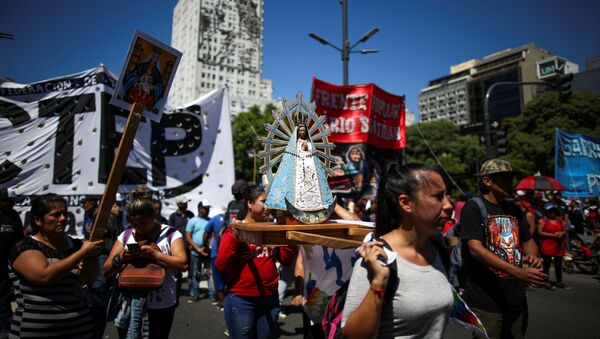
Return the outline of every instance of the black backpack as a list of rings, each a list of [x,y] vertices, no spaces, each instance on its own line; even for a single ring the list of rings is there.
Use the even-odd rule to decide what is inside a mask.
[[[461,240],[458,246],[451,249],[451,260],[453,264],[463,267],[465,263],[464,260],[466,258],[466,254],[465,254],[468,249],[466,242]],[[477,204],[480,211],[480,214],[482,219],[482,223],[484,223],[488,215],[488,212],[482,197],[475,197],[471,199]],[[448,233],[452,232],[451,234],[459,238],[460,240],[461,232],[461,224],[459,220]]]

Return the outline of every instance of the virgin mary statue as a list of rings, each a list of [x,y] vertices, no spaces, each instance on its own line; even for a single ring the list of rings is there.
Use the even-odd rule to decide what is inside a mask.
[[[325,170],[317,154],[316,149],[308,132],[306,121],[297,117],[297,123],[291,135],[275,177],[270,187],[265,205],[269,209],[288,211],[294,218],[303,223],[317,223],[326,220],[335,206],[334,199],[330,191]]]

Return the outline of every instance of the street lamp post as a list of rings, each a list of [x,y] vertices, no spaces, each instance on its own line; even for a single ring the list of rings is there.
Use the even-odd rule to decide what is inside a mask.
[[[361,37],[356,43],[351,46],[348,37],[348,23],[347,0],[340,0],[342,7],[342,49],[334,45],[327,40],[314,33],[309,33],[309,37],[313,38],[322,44],[330,46],[337,50],[341,53],[341,57],[343,64],[343,86],[349,85],[348,72],[349,57],[350,53],[362,53],[360,54],[378,53],[380,50],[373,49],[353,50],[359,43],[365,42],[380,30],[377,28],[373,28]]]
[[[248,150],[247,153],[248,157],[252,158],[253,160],[253,172],[252,179],[253,177],[253,182],[256,182],[257,166],[257,154],[256,150],[252,149],[253,150]]]
[[[484,100],[484,114],[483,119],[485,144],[486,148],[486,153],[488,158],[492,157],[492,150],[491,131],[490,124],[489,101],[490,96],[492,92],[496,87],[501,86],[514,86],[537,85],[541,85],[552,86],[546,82],[540,81],[534,81],[532,82],[497,82],[493,84],[487,89],[486,94]]]

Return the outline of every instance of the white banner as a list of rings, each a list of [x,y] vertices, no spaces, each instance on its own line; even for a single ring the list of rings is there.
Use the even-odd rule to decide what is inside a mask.
[[[0,188],[6,188],[22,200],[16,207],[25,221],[33,196],[49,193],[56,193],[67,198],[69,205],[69,227],[66,231],[71,235],[80,235],[83,218],[82,202],[85,196],[100,196],[103,192],[120,138],[129,113],[109,104],[116,78],[102,66],[79,73],[26,85],[9,82],[0,83]],[[232,198],[230,188],[234,180],[233,150],[227,89],[218,89],[178,109],[166,108],[160,123],[142,118],[119,190],[124,195],[138,186],[147,187],[163,204],[163,215],[167,217],[176,210],[175,198],[183,194],[190,199],[189,208],[195,214],[198,202],[206,198],[213,207],[211,215],[223,210]]]

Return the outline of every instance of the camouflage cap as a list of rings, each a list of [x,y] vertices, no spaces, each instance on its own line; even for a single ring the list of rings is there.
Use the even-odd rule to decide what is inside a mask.
[[[480,176],[489,175],[491,174],[507,172],[514,173],[514,172],[509,162],[504,160],[498,159],[491,159],[484,162],[481,167],[480,172]]]

